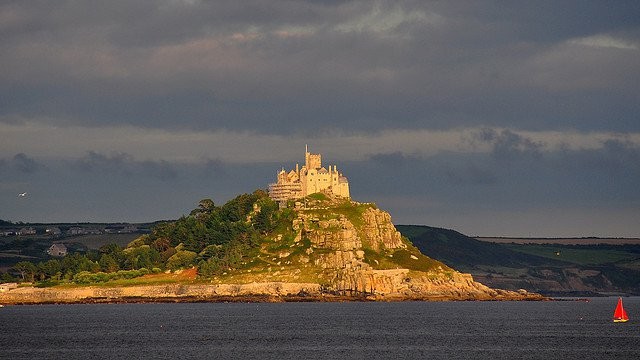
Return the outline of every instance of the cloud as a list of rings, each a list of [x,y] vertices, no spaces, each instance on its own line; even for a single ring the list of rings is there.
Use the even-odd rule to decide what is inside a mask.
[[[93,4],[60,1],[55,6],[39,3],[6,3],[1,6],[6,20],[2,40],[0,79],[5,85],[0,92],[0,119],[47,117],[53,125],[130,126],[170,129],[249,131],[268,134],[311,135],[326,131],[375,132],[393,129],[445,129],[487,126],[519,128],[525,130],[552,130],[563,129],[625,131],[640,131],[636,121],[639,67],[629,53],[600,53],[583,44],[612,46],[613,51],[638,43],[637,3],[619,1],[615,7],[577,2],[537,6],[519,2],[497,7],[484,2],[441,3],[362,1],[328,2],[275,0],[270,2],[250,1],[235,4],[223,2],[137,2]]]
[[[506,161],[493,155],[493,148],[480,152],[443,152],[424,154],[400,152],[372,153],[364,157],[347,161],[323,157],[324,163],[336,163],[349,179],[353,198],[357,201],[372,201],[391,213],[395,222],[451,227],[471,234],[498,235],[503,234],[545,236],[631,235],[640,230],[632,219],[638,212],[640,173],[640,145],[622,140],[608,140],[593,148],[544,148],[542,156],[531,157],[519,147],[535,141],[523,139],[498,130],[484,133],[490,145],[499,142],[507,143],[512,158]],[[282,167],[292,168],[301,158],[281,162],[229,163],[219,159],[203,158],[196,162],[156,161],[140,160],[127,153],[101,153],[93,151],[78,159],[34,159],[48,168],[46,177],[3,172],[0,178],[0,199],[4,206],[0,210],[0,217],[26,221],[145,221],[173,218],[189,212],[201,198],[212,198],[217,203],[222,203],[239,194],[264,187],[275,180],[276,171]],[[17,191],[25,188],[37,202],[12,205]],[[563,230],[560,225],[563,215],[568,224]],[[556,218],[550,220],[549,211],[556,213]],[[606,224],[604,219],[616,219]],[[616,231],[611,223],[621,227]]]
[[[435,13],[427,13],[422,10],[418,10],[408,11],[399,6],[384,8],[381,2],[377,1],[369,11],[362,15],[350,19],[343,23],[335,25],[334,30],[341,32],[366,32],[381,33],[387,35],[397,33],[400,29],[417,24],[431,24],[436,25],[442,21],[442,17]]]
[[[0,124],[0,133],[7,134],[0,143],[0,153],[19,153],[28,149],[30,156],[37,158],[81,158],[90,165],[91,161],[85,152],[89,149],[97,154],[118,158],[115,154],[126,154],[133,158],[174,163],[199,163],[209,159],[226,163],[287,162],[299,161],[305,146],[309,144],[311,151],[323,153],[328,161],[346,161],[367,159],[371,154],[386,154],[397,153],[430,156],[443,152],[484,153],[492,152],[497,145],[504,147],[511,146],[521,152],[532,154],[565,149],[600,149],[606,141],[611,140],[640,144],[640,133],[557,131],[526,131],[509,128],[470,127],[445,130],[388,130],[375,133],[361,133],[327,132],[309,136],[270,135],[252,132],[208,131],[171,131],[127,126],[98,128],[74,126],[56,127],[44,122],[26,122],[22,124]],[[500,136],[501,142],[494,144]],[[513,141],[525,142],[517,145]]]
[[[220,2],[163,0],[90,3],[64,0],[55,2],[3,2],[0,6],[0,111],[1,155],[0,189],[9,189],[11,198],[0,198],[4,211],[16,211],[1,218],[47,217],[48,213],[12,202],[18,188],[43,189],[41,207],[68,219],[91,213],[97,218],[121,217],[124,203],[132,216],[165,217],[188,210],[202,197],[215,197],[217,202],[273,181],[274,170],[301,162],[305,143],[348,174],[355,196],[367,201],[380,199],[400,221],[453,225],[456,220],[489,228],[524,222],[514,218],[519,211],[539,220],[548,219],[539,214],[550,208],[601,210],[610,219],[636,213],[637,154],[640,141],[640,66],[636,58],[640,41],[640,4],[636,1],[599,2],[569,1],[540,3],[517,1],[497,5],[489,1],[424,2],[416,1],[317,1],[257,0]],[[46,168],[46,178],[37,175]]]
[[[175,179],[178,175],[175,169],[175,165],[167,161],[162,160],[158,161],[147,160],[143,161],[137,161],[130,154],[115,152],[107,155],[93,151],[89,151],[84,157],[71,163],[72,168],[85,172],[90,172],[104,174],[116,174],[128,177],[135,176],[144,176],[158,179],[164,181]]]
[[[638,45],[632,42],[606,35],[595,35],[591,36],[572,40],[570,40],[570,43],[599,48],[609,48],[629,50],[638,50]]]
[[[219,177],[226,176],[225,165],[221,159],[217,159],[206,158],[204,161],[203,167],[201,175],[206,178],[215,177]]]
[[[541,156],[541,150],[544,146],[543,143],[534,141],[531,139],[506,129],[499,132],[493,129],[483,129],[476,136],[482,141],[490,143],[492,146],[492,155],[498,159],[507,160],[511,160],[517,157],[521,157],[525,156],[528,158]]]
[[[125,153],[114,153],[110,155],[106,155],[94,152],[95,151],[89,151],[84,158],[77,160],[74,164],[75,167],[84,171],[121,172],[125,174],[129,173],[126,168],[128,164],[132,163],[133,161],[132,157]]]
[[[161,161],[157,162],[151,161],[144,161],[140,163],[140,165],[143,173],[148,174],[149,176],[157,178],[164,181],[175,179],[178,175],[177,171],[174,169],[174,165],[167,161]]]
[[[44,166],[32,158],[28,157],[25,153],[18,153],[12,158],[11,163],[12,167],[16,170],[23,173],[29,174],[34,173],[45,168]]]
[[[631,182],[640,181],[640,145],[629,142],[614,139],[610,139],[603,142],[602,148],[581,152],[572,152],[566,156],[573,158],[573,163],[586,169],[594,169],[604,171],[608,180],[614,183],[623,182]],[[640,190],[637,195],[640,196]]]

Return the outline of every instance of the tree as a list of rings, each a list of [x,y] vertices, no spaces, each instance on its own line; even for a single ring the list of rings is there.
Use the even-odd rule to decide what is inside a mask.
[[[52,259],[45,262],[40,263],[38,267],[40,271],[43,276],[42,280],[46,278],[58,280],[61,274],[62,268],[59,260]]]
[[[177,252],[167,260],[167,267],[174,270],[186,267],[193,265],[193,263],[197,256],[197,253],[190,251],[182,250]]]
[[[125,257],[125,268],[128,269],[153,268],[161,265],[160,263],[161,257],[159,252],[148,245],[143,245],[138,247],[132,248],[128,248],[124,251]]]
[[[152,246],[155,249],[159,252],[163,252],[167,250],[171,247],[171,244],[169,239],[165,237],[160,237],[153,241]]]
[[[26,261],[22,261],[14,265],[13,269],[20,273],[21,279],[24,281],[34,281],[34,277],[38,269],[37,269],[36,265],[30,262]]]
[[[66,277],[70,279],[76,274],[82,271],[96,272],[100,270],[100,267],[97,262],[92,261],[86,257],[78,253],[73,253],[75,254],[65,256],[62,261],[61,265],[62,267],[62,271]]]
[[[125,263],[125,255],[122,248],[118,244],[112,243],[100,247],[100,253],[108,255],[115,260],[119,268],[123,268]]]
[[[2,272],[4,273],[0,273],[0,283],[9,282],[15,282],[16,280],[12,275],[7,272]]]
[[[109,273],[118,271],[120,268],[118,262],[109,254],[102,254],[98,262],[100,266],[101,271],[103,271]]]
[[[190,215],[195,217],[198,218],[212,213],[215,209],[216,208],[214,202],[210,199],[206,198],[208,199],[201,199],[198,205],[198,208],[191,211]]]

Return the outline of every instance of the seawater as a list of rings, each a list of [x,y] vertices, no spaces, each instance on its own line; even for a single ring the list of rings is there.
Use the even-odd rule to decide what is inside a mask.
[[[593,298],[588,301],[516,302],[413,302],[391,303],[195,303],[173,304],[109,304],[8,306],[0,309],[0,359],[338,359],[640,359],[640,297],[623,299],[631,320],[623,324],[614,324],[611,320],[617,298]]]

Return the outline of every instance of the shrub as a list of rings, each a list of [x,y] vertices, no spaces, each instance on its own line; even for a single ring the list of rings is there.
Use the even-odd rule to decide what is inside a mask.
[[[177,252],[167,260],[167,267],[174,270],[190,266],[196,258],[198,254],[194,252],[185,250],[177,251]]]

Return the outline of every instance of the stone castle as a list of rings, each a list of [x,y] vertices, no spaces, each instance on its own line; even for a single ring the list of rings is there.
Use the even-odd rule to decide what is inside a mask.
[[[308,148],[305,146],[305,164],[300,168],[298,163],[293,171],[286,172],[283,167],[277,174],[277,182],[269,185],[269,196],[276,201],[284,201],[298,199],[314,193],[325,192],[329,192],[338,197],[349,198],[349,184],[347,178],[337,170],[337,166],[331,164],[328,169],[322,166],[321,154],[313,154],[308,152]]]

